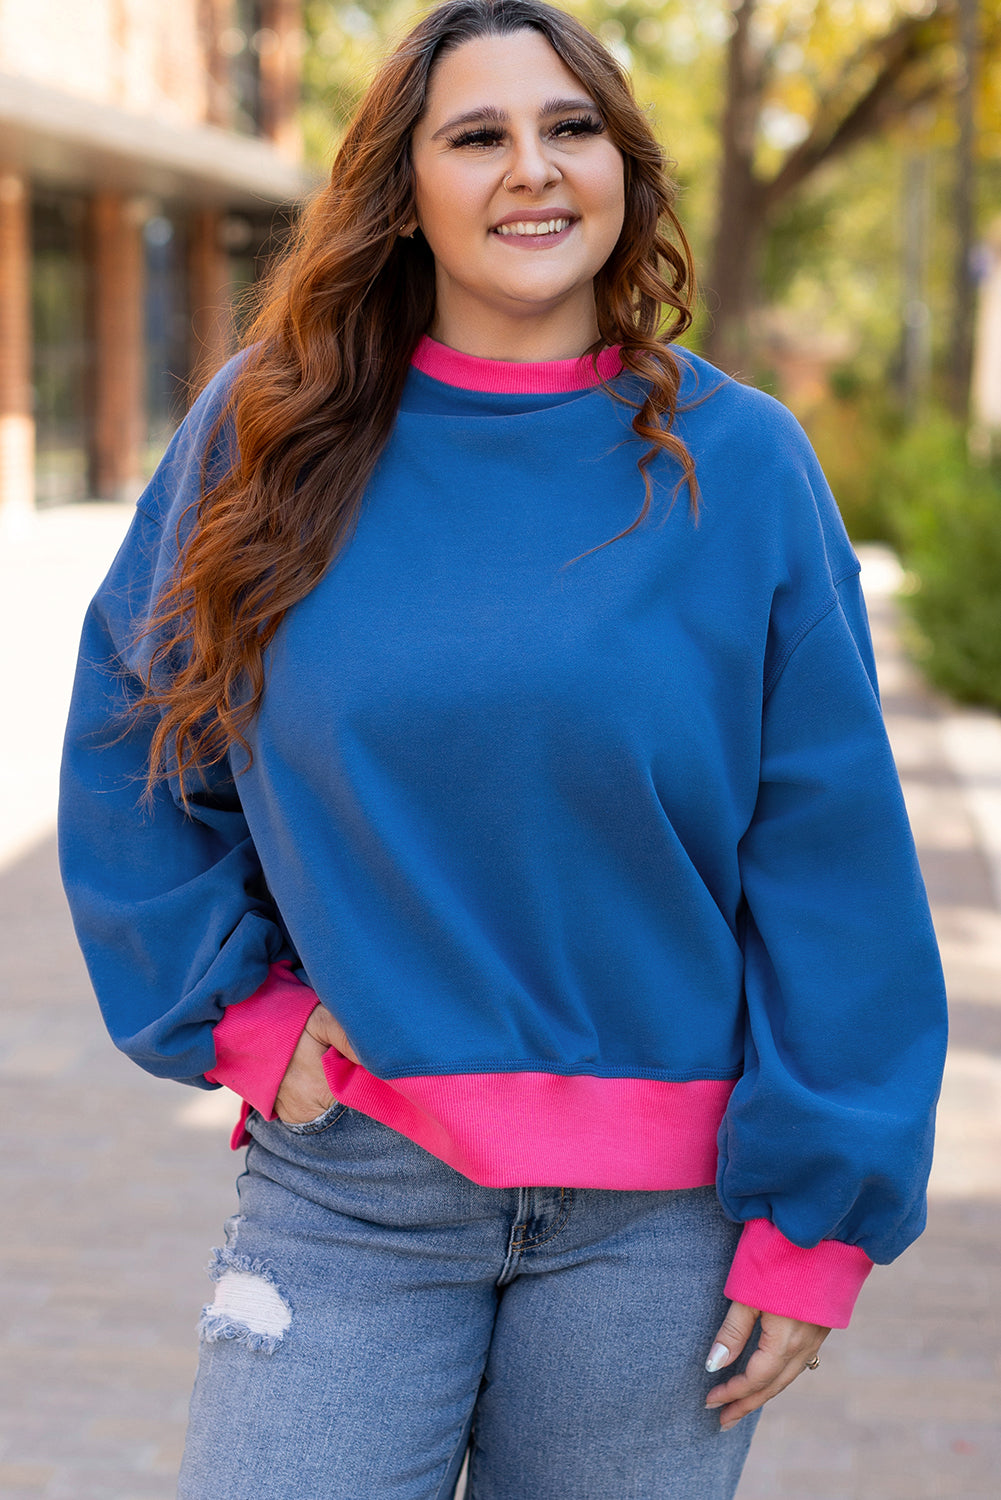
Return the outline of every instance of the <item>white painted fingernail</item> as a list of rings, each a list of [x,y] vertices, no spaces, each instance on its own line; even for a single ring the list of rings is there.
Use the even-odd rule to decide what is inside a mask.
[[[721,1343],[715,1342],[711,1349],[705,1365],[706,1371],[710,1373],[715,1373],[721,1369],[729,1359],[729,1349]]]

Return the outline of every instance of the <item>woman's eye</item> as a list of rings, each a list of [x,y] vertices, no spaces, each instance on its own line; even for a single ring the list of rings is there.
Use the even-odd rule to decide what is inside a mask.
[[[569,117],[560,121],[550,128],[549,135],[556,139],[571,139],[603,133],[606,127],[599,118],[591,116]],[[447,140],[452,148],[488,149],[503,143],[503,132],[495,127],[482,127],[463,131]]]
[[[501,138],[500,131],[484,128],[464,132],[449,139],[449,144],[453,147],[488,147],[497,144]]]
[[[552,134],[559,137],[570,138],[602,133],[605,129],[603,122],[595,117],[584,116],[562,120],[552,128]]]

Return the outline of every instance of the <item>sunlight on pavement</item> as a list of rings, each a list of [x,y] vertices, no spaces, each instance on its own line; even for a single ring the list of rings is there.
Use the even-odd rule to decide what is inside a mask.
[[[55,824],[59,764],[82,621],[86,608],[112,561],[134,512],[133,505],[82,502],[24,516],[19,527],[0,536],[0,638],[6,643],[0,658],[0,699],[10,710],[10,731],[0,739],[0,870],[8,867],[53,831]]]
[[[964,787],[967,803],[976,825],[981,846],[988,861],[996,902],[1001,907],[1001,720],[986,710],[969,709],[953,709],[945,719],[942,728],[945,751],[952,768]]]
[[[935,925],[942,959],[951,990],[958,990],[961,984],[964,999],[982,1005],[1001,1008],[1001,912],[983,907],[955,905],[940,905],[935,912]]]
[[[174,1111],[174,1123],[184,1128],[199,1130],[217,1130],[225,1134],[231,1133],[236,1123],[241,1107],[241,1100],[225,1087],[211,1092],[199,1090],[194,1092],[194,1097],[186,1100]]]
[[[904,572],[897,558],[887,547],[877,544],[863,544],[856,549],[862,566],[862,581],[867,600],[877,597],[888,598],[896,594],[904,579]]]
[[[934,1165],[929,1185],[929,1196],[934,1199],[1001,1198],[1001,1059],[985,1052],[952,1047],[948,1056],[939,1113]]]

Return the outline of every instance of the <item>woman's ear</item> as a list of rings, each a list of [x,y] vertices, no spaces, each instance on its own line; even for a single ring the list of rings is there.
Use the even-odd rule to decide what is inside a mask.
[[[411,217],[399,232],[399,237],[411,239],[419,226],[415,217]]]

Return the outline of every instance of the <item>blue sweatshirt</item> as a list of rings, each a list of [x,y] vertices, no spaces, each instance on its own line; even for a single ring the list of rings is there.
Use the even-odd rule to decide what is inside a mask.
[[[694,521],[673,460],[655,462],[653,515],[631,535],[591,552],[633,521],[643,499],[630,411],[572,362],[524,367],[468,359],[424,341],[350,543],[324,578],[285,618],[268,653],[265,701],[249,735],[254,761],[235,750],[182,813],[175,782],[160,788],[151,814],[138,807],[149,727],[119,724],[150,647],[134,641],[173,566],[208,438],[233,372],[228,366],[200,397],[138,505],[136,520],[86,620],[64,763],[61,848],[65,884],[97,994],[114,1041],[154,1074],[203,1085],[226,1081],[265,1114],[317,996],[344,1026],[359,1063],[331,1049],[323,1065],[334,1096],[401,1131],[480,1184],[656,1189],[715,1183],[725,1212],[746,1226],[726,1291],[741,1302],[826,1324],[843,1324],[871,1262],[892,1260],[921,1230],[945,1027],[942,981],[929,914],[880,710],[856,562],[823,476],[800,428],[783,407],[686,354],[677,432],[694,456],[702,505]]]

